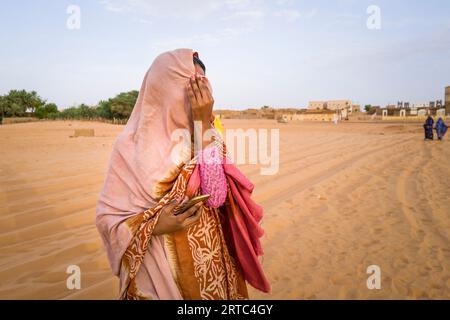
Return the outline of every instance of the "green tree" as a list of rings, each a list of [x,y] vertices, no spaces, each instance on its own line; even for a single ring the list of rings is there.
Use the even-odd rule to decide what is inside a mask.
[[[60,118],[65,119],[77,119],[81,118],[80,115],[80,109],[76,107],[71,107],[61,111],[60,116]]]
[[[127,119],[131,114],[138,97],[139,92],[135,90],[129,92],[121,93],[112,99],[110,99],[110,103],[111,103],[110,107],[111,113],[114,118]]]
[[[9,107],[9,110],[7,109],[10,116],[13,117],[18,117],[23,116],[25,111],[24,110],[23,106],[18,104],[18,103],[13,102]]]
[[[51,119],[55,119],[58,117],[59,113],[57,106],[53,103],[48,103],[50,104],[45,104],[47,105],[37,107],[35,112],[35,116],[39,118],[39,119],[43,119],[47,118]]]
[[[104,119],[111,119],[113,118],[111,108],[111,102],[110,100],[106,101],[102,100],[103,101],[100,101],[96,111],[97,116]]]
[[[38,95],[36,91],[28,92],[24,90],[11,90],[8,94],[3,97],[1,102],[5,116],[25,116],[27,111],[31,112],[33,115],[36,109],[44,105],[45,101]]]
[[[365,105],[364,108],[365,111],[368,112],[369,112],[372,107],[371,105]]]
[[[1,118],[0,122],[1,124],[1,120],[5,117],[6,101],[4,97],[5,96],[0,96],[0,120]]]
[[[45,105],[45,109],[48,114],[54,113],[58,113],[59,112],[58,109],[57,105],[53,103],[50,103]]]

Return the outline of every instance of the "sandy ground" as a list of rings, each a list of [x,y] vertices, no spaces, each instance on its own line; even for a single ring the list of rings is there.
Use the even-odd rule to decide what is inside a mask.
[[[279,128],[281,141],[280,168],[276,176],[261,176],[259,165],[242,165],[242,169],[256,185],[255,199],[265,207],[264,266],[273,288],[271,296],[250,290],[251,298],[300,299],[407,299],[450,298],[450,142],[424,142],[421,125],[343,123],[338,125],[315,123],[279,124],[273,121],[230,120],[225,122],[227,128]],[[94,224],[96,199],[101,189],[110,152],[116,136],[124,127],[99,123],[81,122],[46,122],[1,126],[0,134],[0,298],[63,299],[116,299],[118,285],[111,273],[102,244]],[[77,264],[82,270],[81,290],[68,290],[66,286],[66,267]],[[368,290],[366,268],[377,264],[381,269],[381,290]],[[75,128],[95,128],[96,137],[70,138]]]

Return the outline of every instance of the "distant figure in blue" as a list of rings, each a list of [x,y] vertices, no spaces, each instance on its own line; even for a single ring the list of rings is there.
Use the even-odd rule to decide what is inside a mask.
[[[438,140],[442,140],[442,139],[447,131],[448,127],[444,122],[442,118],[440,117],[437,121],[435,127],[436,132],[437,134]]]
[[[424,125],[425,135],[425,140],[432,140],[434,139],[433,128],[434,121],[432,117],[430,116],[428,116]]]

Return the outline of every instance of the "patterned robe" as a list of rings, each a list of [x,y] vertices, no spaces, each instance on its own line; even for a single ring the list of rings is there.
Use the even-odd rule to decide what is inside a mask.
[[[164,243],[168,260],[170,265],[173,277],[183,298],[188,299],[248,299],[248,294],[246,284],[239,266],[230,253],[222,229],[222,219],[220,210],[204,206],[200,221],[189,228],[164,236]],[[133,232],[134,236],[123,257],[120,274],[121,286],[121,299],[151,299],[141,292],[135,280],[145,254],[155,226],[158,220],[161,209],[173,199],[183,197],[186,193],[187,184],[196,164],[192,161],[182,168],[170,191],[160,200],[156,206],[135,217],[129,219],[125,222]],[[232,201],[228,198],[225,206],[234,205]]]

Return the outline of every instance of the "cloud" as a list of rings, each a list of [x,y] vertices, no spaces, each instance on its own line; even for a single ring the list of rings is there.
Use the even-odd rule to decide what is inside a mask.
[[[317,9],[313,9],[305,12],[300,12],[292,7],[293,0],[278,0],[270,4],[268,2],[260,0],[227,0],[223,1],[217,0],[192,0],[188,1],[182,0],[169,0],[163,1],[141,0],[98,0],[101,5],[107,10],[114,12],[125,12],[143,15],[149,18],[165,18],[188,19],[200,20],[209,18],[212,15],[216,15],[222,20],[251,19],[261,19],[271,15],[277,17],[281,17],[286,18],[290,21],[294,21],[301,17],[306,18],[310,18],[316,14]]]
[[[99,3],[104,6],[106,10],[113,12],[122,12],[127,10],[127,6],[125,5],[120,5],[117,3],[113,1],[109,0],[100,0]]]
[[[292,7],[293,0],[279,0],[271,3],[261,0],[192,0],[188,1],[182,0],[153,1],[149,0],[97,0],[107,10],[116,13],[130,14],[135,22],[150,24],[156,19],[173,19],[177,22],[194,20],[203,22],[208,21],[213,21],[216,28],[204,33],[188,35],[158,42],[153,45],[157,48],[186,47],[195,45],[199,43],[219,43],[224,40],[234,38],[257,31],[270,19],[276,22],[278,18],[290,22],[311,18],[316,15],[318,9],[312,9],[308,11],[299,11]]]
[[[299,11],[294,9],[283,9],[277,11],[272,14],[276,17],[281,18],[287,21],[288,22],[294,22],[298,20],[299,19],[310,19],[314,17],[317,14],[318,10],[316,9],[312,9],[308,11],[302,12]]]
[[[255,10],[251,11],[237,11],[229,15],[222,18],[223,20],[227,20],[246,19],[261,19],[265,17],[266,15],[265,11],[259,10]]]
[[[190,36],[177,38],[165,41],[155,42],[153,45],[154,48],[159,50],[170,49],[181,47],[192,47],[198,44],[213,43],[218,43],[221,39],[220,35],[216,35],[208,33],[203,34],[195,35]]]
[[[134,20],[134,21],[139,23],[142,24],[152,24],[152,21],[148,19],[142,18],[136,18],[132,20]]]
[[[293,4],[293,0],[276,0],[276,4],[280,6],[289,5]]]
[[[214,33],[209,33],[190,35],[189,36],[176,38],[164,41],[156,42],[153,45],[154,49],[160,50],[167,50],[180,47],[194,47],[198,45],[213,44],[217,44],[223,42],[224,40],[236,38],[237,37],[252,32],[254,27],[250,25],[246,26],[236,27],[227,27],[218,31]]]
[[[224,8],[226,2],[215,0],[192,0],[188,1],[180,0],[154,1],[150,0],[99,0],[99,3],[104,6],[106,10],[117,12],[125,12],[143,15],[152,18],[168,18],[202,20],[211,14],[219,11]]]

